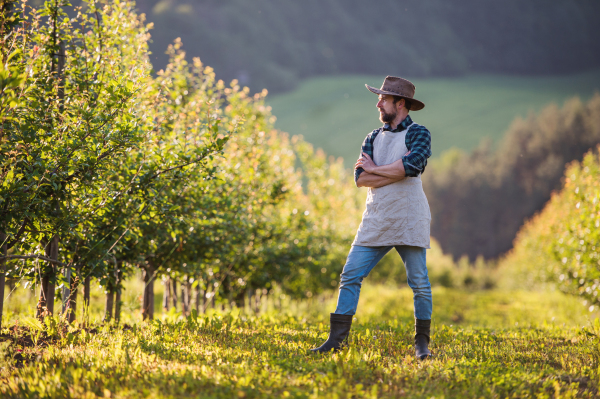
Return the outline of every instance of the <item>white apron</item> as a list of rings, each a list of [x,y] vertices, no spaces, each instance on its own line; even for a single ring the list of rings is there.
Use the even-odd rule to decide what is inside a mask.
[[[369,188],[366,203],[366,208],[363,214],[362,220],[352,245],[366,246],[370,247],[382,246],[406,245],[430,248],[430,226],[431,216],[428,202],[422,187],[421,175],[414,177],[407,177],[400,181],[380,188]],[[412,123],[408,128],[400,132],[393,133],[388,131],[383,131],[378,134],[374,141],[373,160],[376,165],[384,165],[392,163],[402,158],[408,151],[405,142],[405,136]]]

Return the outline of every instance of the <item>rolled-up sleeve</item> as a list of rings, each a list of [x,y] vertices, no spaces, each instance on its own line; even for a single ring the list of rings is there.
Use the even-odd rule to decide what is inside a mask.
[[[364,169],[359,167],[360,168],[355,169],[354,176],[355,183],[356,183],[360,175],[360,174],[364,172]]]
[[[373,142],[376,136],[380,129],[375,129],[373,132],[369,133],[363,142],[359,156],[359,159],[362,155],[364,153],[368,154],[373,159]],[[364,168],[356,168],[354,174],[354,179],[356,184],[360,174],[364,172]]]
[[[431,155],[431,133],[424,127],[419,125],[411,128],[407,133],[406,142],[410,154],[403,157],[403,163],[405,171],[407,177],[415,177],[423,173],[427,164],[427,160]]]

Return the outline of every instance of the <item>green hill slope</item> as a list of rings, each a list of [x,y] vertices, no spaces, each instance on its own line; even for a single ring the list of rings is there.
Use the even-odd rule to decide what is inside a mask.
[[[501,139],[515,117],[524,116],[533,111],[538,111],[550,102],[561,104],[571,96],[579,96],[585,101],[600,89],[600,70],[591,72],[565,76],[545,77],[524,77],[484,75],[456,78],[412,79],[417,88],[416,97],[425,102],[426,109],[411,114],[415,121],[428,127],[433,135],[433,157],[452,147],[469,150],[477,146],[481,139],[488,137],[496,142]],[[346,166],[351,167],[357,157],[362,142],[368,132],[381,125],[375,106],[377,97],[364,87],[365,82],[379,88],[384,76],[353,76],[312,78],[304,82],[294,91],[272,97],[268,101],[277,117],[276,127],[293,135],[301,134],[310,142],[336,157],[343,157]]]

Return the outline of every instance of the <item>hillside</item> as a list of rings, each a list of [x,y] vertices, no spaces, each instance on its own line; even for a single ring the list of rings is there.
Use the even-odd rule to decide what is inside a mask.
[[[445,150],[454,147],[469,151],[476,147],[484,137],[496,142],[500,141],[516,117],[526,117],[529,112],[536,112],[553,102],[560,105],[568,98],[578,96],[584,101],[590,98],[596,90],[600,90],[600,70],[593,72],[563,76],[545,77],[518,77],[482,75],[458,78],[412,79],[417,88],[416,97],[425,102],[426,109],[411,114],[414,120],[428,127],[432,133],[433,158],[437,158]],[[302,134],[306,140],[336,157],[343,157],[346,167],[352,167],[358,155],[360,145],[368,132],[381,125],[375,108],[376,96],[364,88],[365,83],[379,87],[384,76],[365,75],[308,79],[292,92],[266,98],[277,118],[275,127],[292,134]]]
[[[272,92],[292,89],[303,78],[320,75],[357,74],[397,74],[423,77],[438,76],[454,76],[472,73],[537,74],[559,74],[587,70],[600,67],[600,31],[597,27],[597,17],[600,13],[600,3],[586,0],[537,0],[525,2],[514,0],[499,2],[491,0],[431,0],[424,2],[414,0],[369,2],[354,0],[306,0],[301,2],[266,0],[139,0],[138,7],[154,25],[152,49],[152,59],[157,71],[166,64],[165,47],[179,36],[190,56],[199,56],[205,64],[214,67],[220,77],[227,81],[236,78],[256,92],[265,87]]]

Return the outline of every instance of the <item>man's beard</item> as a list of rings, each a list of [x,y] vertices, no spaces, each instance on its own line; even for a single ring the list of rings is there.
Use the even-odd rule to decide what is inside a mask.
[[[397,116],[397,112],[389,113],[384,112],[386,111],[381,110],[380,117],[380,121],[383,123],[390,123],[394,121],[394,120]]]

